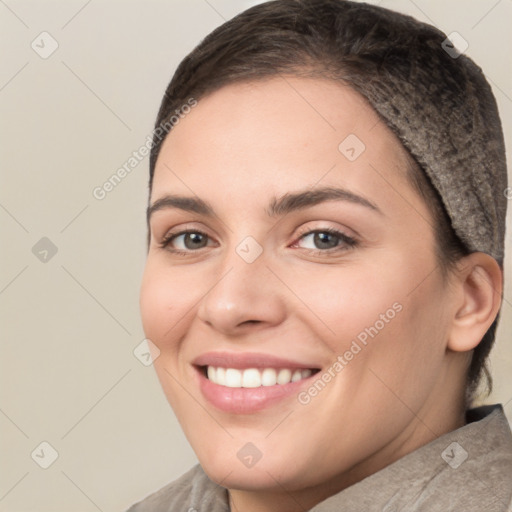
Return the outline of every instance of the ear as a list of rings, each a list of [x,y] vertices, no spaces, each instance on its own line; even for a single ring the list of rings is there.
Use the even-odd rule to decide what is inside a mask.
[[[449,349],[459,352],[472,350],[478,345],[498,314],[502,300],[503,278],[502,270],[496,260],[487,254],[480,252],[475,252],[463,258],[458,267],[455,280],[457,288],[455,310],[448,345]]]

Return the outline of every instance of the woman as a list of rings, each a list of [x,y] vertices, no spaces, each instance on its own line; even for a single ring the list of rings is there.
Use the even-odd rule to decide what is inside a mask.
[[[501,406],[471,409],[472,398],[483,375],[501,304],[507,184],[503,135],[494,97],[480,69],[437,29],[380,7],[340,0],[279,0],[253,7],[215,30],[180,64],[166,92],[157,119],[151,156],[147,262],[141,290],[142,321],[155,355],[155,368],[165,393],[201,463],[181,478],[130,508],[132,512],[156,510],[255,511],[424,510],[504,511],[511,505],[512,437]]]

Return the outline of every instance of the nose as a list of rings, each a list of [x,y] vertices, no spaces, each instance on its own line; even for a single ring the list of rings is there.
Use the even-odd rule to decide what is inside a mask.
[[[197,315],[207,325],[226,336],[237,336],[249,330],[256,330],[277,325],[284,320],[286,313],[283,285],[267,267],[268,262],[263,253],[252,263],[247,262],[234,251],[231,255],[223,260],[222,267],[212,282],[211,287],[202,299],[199,305]]]

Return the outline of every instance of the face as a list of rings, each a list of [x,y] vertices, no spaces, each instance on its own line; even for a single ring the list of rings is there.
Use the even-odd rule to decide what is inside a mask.
[[[433,437],[431,427],[446,410],[439,384],[446,374],[446,341],[449,329],[450,292],[437,263],[431,213],[406,180],[406,159],[400,143],[363,99],[350,88],[325,80],[288,77],[227,86],[200,100],[195,108],[169,133],[157,161],[151,197],[150,244],[141,291],[141,308],[144,331],[161,353],[153,362],[164,391],[206,473],[226,488],[252,490],[293,489],[330,490],[365,476]]]

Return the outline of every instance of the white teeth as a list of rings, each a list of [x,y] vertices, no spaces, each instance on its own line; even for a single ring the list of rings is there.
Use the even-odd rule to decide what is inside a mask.
[[[262,369],[251,368],[243,370],[239,369],[207,366],[207,375],[209,380],[216,384],[228,387],[237,388],[254,388],[266,386],[282,385],[308,378],[312,375],[312,370],[308,369],[297,369],[293,370],[287,369],[283,369],[277,370],[273,368],[268,368]]]
[[[292,375],[291,380],[291,382],[295,382],[302,379],[302,371],[300,370],[295,370]]]
[[[302,379],[305,379],[311,376],[312,374],[312,370],[308,369],[304,369],[306,370],[302,370]]]
[[[214,382],[215,382],[220,385],[226,385],[226,372],[225,368],[221,367],[220,367],[216,369],[214,378]]]
[[[271,368],[267,368],[262,371],[261,382],[262,386],[272,386],[277,384],[277,373],[275,369]]]
[[[237,369],[227,368],[225,375],[225,386],[230,387],[237,388],[242,387],[242,372]]]
[[[286,369],[281,369],[278,374],[277,377],[277,383],[281,385],[291,382],[292,373],[290,370]]]
[[[260,372],[256,369],[247,369],[243,371],[242,378],[242,387],[247,388],[255,388],[261,386],[261,381]]]

